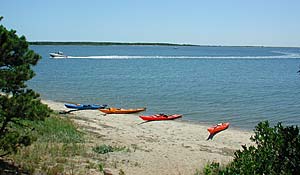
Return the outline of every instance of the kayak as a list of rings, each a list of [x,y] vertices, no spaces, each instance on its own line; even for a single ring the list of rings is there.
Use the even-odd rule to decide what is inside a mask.
[[[105,109],[98,109],[102,112],[108,114],[125,114],[136,113],[141,112],[146,110],[146,108],[129,109],[117,108],[107,108]]]
[[[220,123],[214,126],[210,127],[207,129],[210,134],[212,135],[224,130],[228,128],[230,124],[231,123],[226,122],[228,123]]]
[[[99,109],[107,107],[107,105],[91,104],[65,104],[65,107],[75,109],[81,110],[92,109]]]
[[[146,116],[138,116],[142,119],[148,121],[152,121],[167,120],[172,120],[182,117],[182,115],[178,114],[169,115],[161,114],[154,114],[156,115]]]

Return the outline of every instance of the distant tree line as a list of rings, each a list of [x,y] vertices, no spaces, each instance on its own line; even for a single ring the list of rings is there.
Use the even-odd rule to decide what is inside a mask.
[[[199,45],[185,44],[181,44],[163,43],[130,43],[112,42],[61,42],[43,41],[37,41],[35,42],[29,42],[30,45],[95,45],[99,46],[116,45],[148,45],[165,46],[197,46]]]

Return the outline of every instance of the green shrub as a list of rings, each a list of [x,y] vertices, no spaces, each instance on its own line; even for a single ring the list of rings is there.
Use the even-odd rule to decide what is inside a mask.
[[[103,163],[99,163],[98,166],[99,171],[102,172],[104,171],[104,164]]]
[[[215,162],[214,162],[210,164],[208,164],[206,165],[203,170],[204,174],[209,175],[211,175],[218,174],[220,170],[220,164]]]
[[[113,147],[112,146],[103,144],[103,145],[98,146],[93,148],[93,151],[99,154],[105,154],[109,152],[113,152]]]
[[[258,123],[254,131],[255,135],[249,139],[257,144],[249,147],[242,146],[243,150],[236,151],[234,155],[234,159],[231,163],[221,170],[214,173],[210,173],[211,171],[204,169],[204,174],[300,174],[300,141],[299,128],[296,126],[291,126],[283,127],[281,123],[278,123],[275,127],[270,127],[268,121]],[[213,167],[211,170],[216,169],[221,169],[218,165]]]
[[[28,125],[24,125],[24,121],[42,120],[50,116],[50,110],[47,105],[40,103],[39,94],[35,93],[32,89],[27,88],[26,82],[34,77],[35,73],[31,67],[37,64],[41,57],[32,50],[30,50],[29,45],[24,36],[19,37],[14,30],[8,30],[2,25],[0,25],[0,157],[3,157],[12,153],[17,152],[17,150],[23,146],[29,146],[35,139],[31,137],[32,126]],[[0,21],[4,18],[0,15]]]
[[[125,148],[127,147],[111,147],[113,146],[102,144],[104,145],[97,146],[92,149],[93,151],[99,154],[105,154],[110,152],[121,151],[125,150],[129,152],[131,150],[127,149]]]

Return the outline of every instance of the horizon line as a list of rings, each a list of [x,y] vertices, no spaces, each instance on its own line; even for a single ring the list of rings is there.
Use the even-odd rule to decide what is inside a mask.
[[[180,43],[160,42],[120,42],[100,41],[29,41],[27,42],[31,45],[152,45],[171,46],[187,46],[206,47],[258,47],[277,48],[300,48],[300,46],[277,46],[259,45],[217,45],[211,44],[213,45],[205,44],[198,44]]]

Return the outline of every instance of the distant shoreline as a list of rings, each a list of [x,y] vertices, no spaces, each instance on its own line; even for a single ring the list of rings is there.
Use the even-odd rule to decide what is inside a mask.
[[[242,46],[237,46],[231,45],[233,46],[227,45],[205,45],[189,44],[185,44],[165,43],[156,43],[132,42],[82,42],[78,41],[74,42],[64,41],[60,42],[52,41],[29,41],[31,42],[27,42],[31,45],[84,45],[99,46],[103,46],[122,45],[141,46],[171,46],[176,47],[185,46],[204,47],[249,47],[268,48],[300,48],[300,47],[278,46],[246,46],[248,45]]]
[[[146,45],[163,46],[200,46],[198,45],[186,44],[182,44],[164,43],[130,43],[112,42],[62,42],[44,41],[35,41],[33,42],[29,42],[30,45],[89,45],[102,46],[119,45]]]

